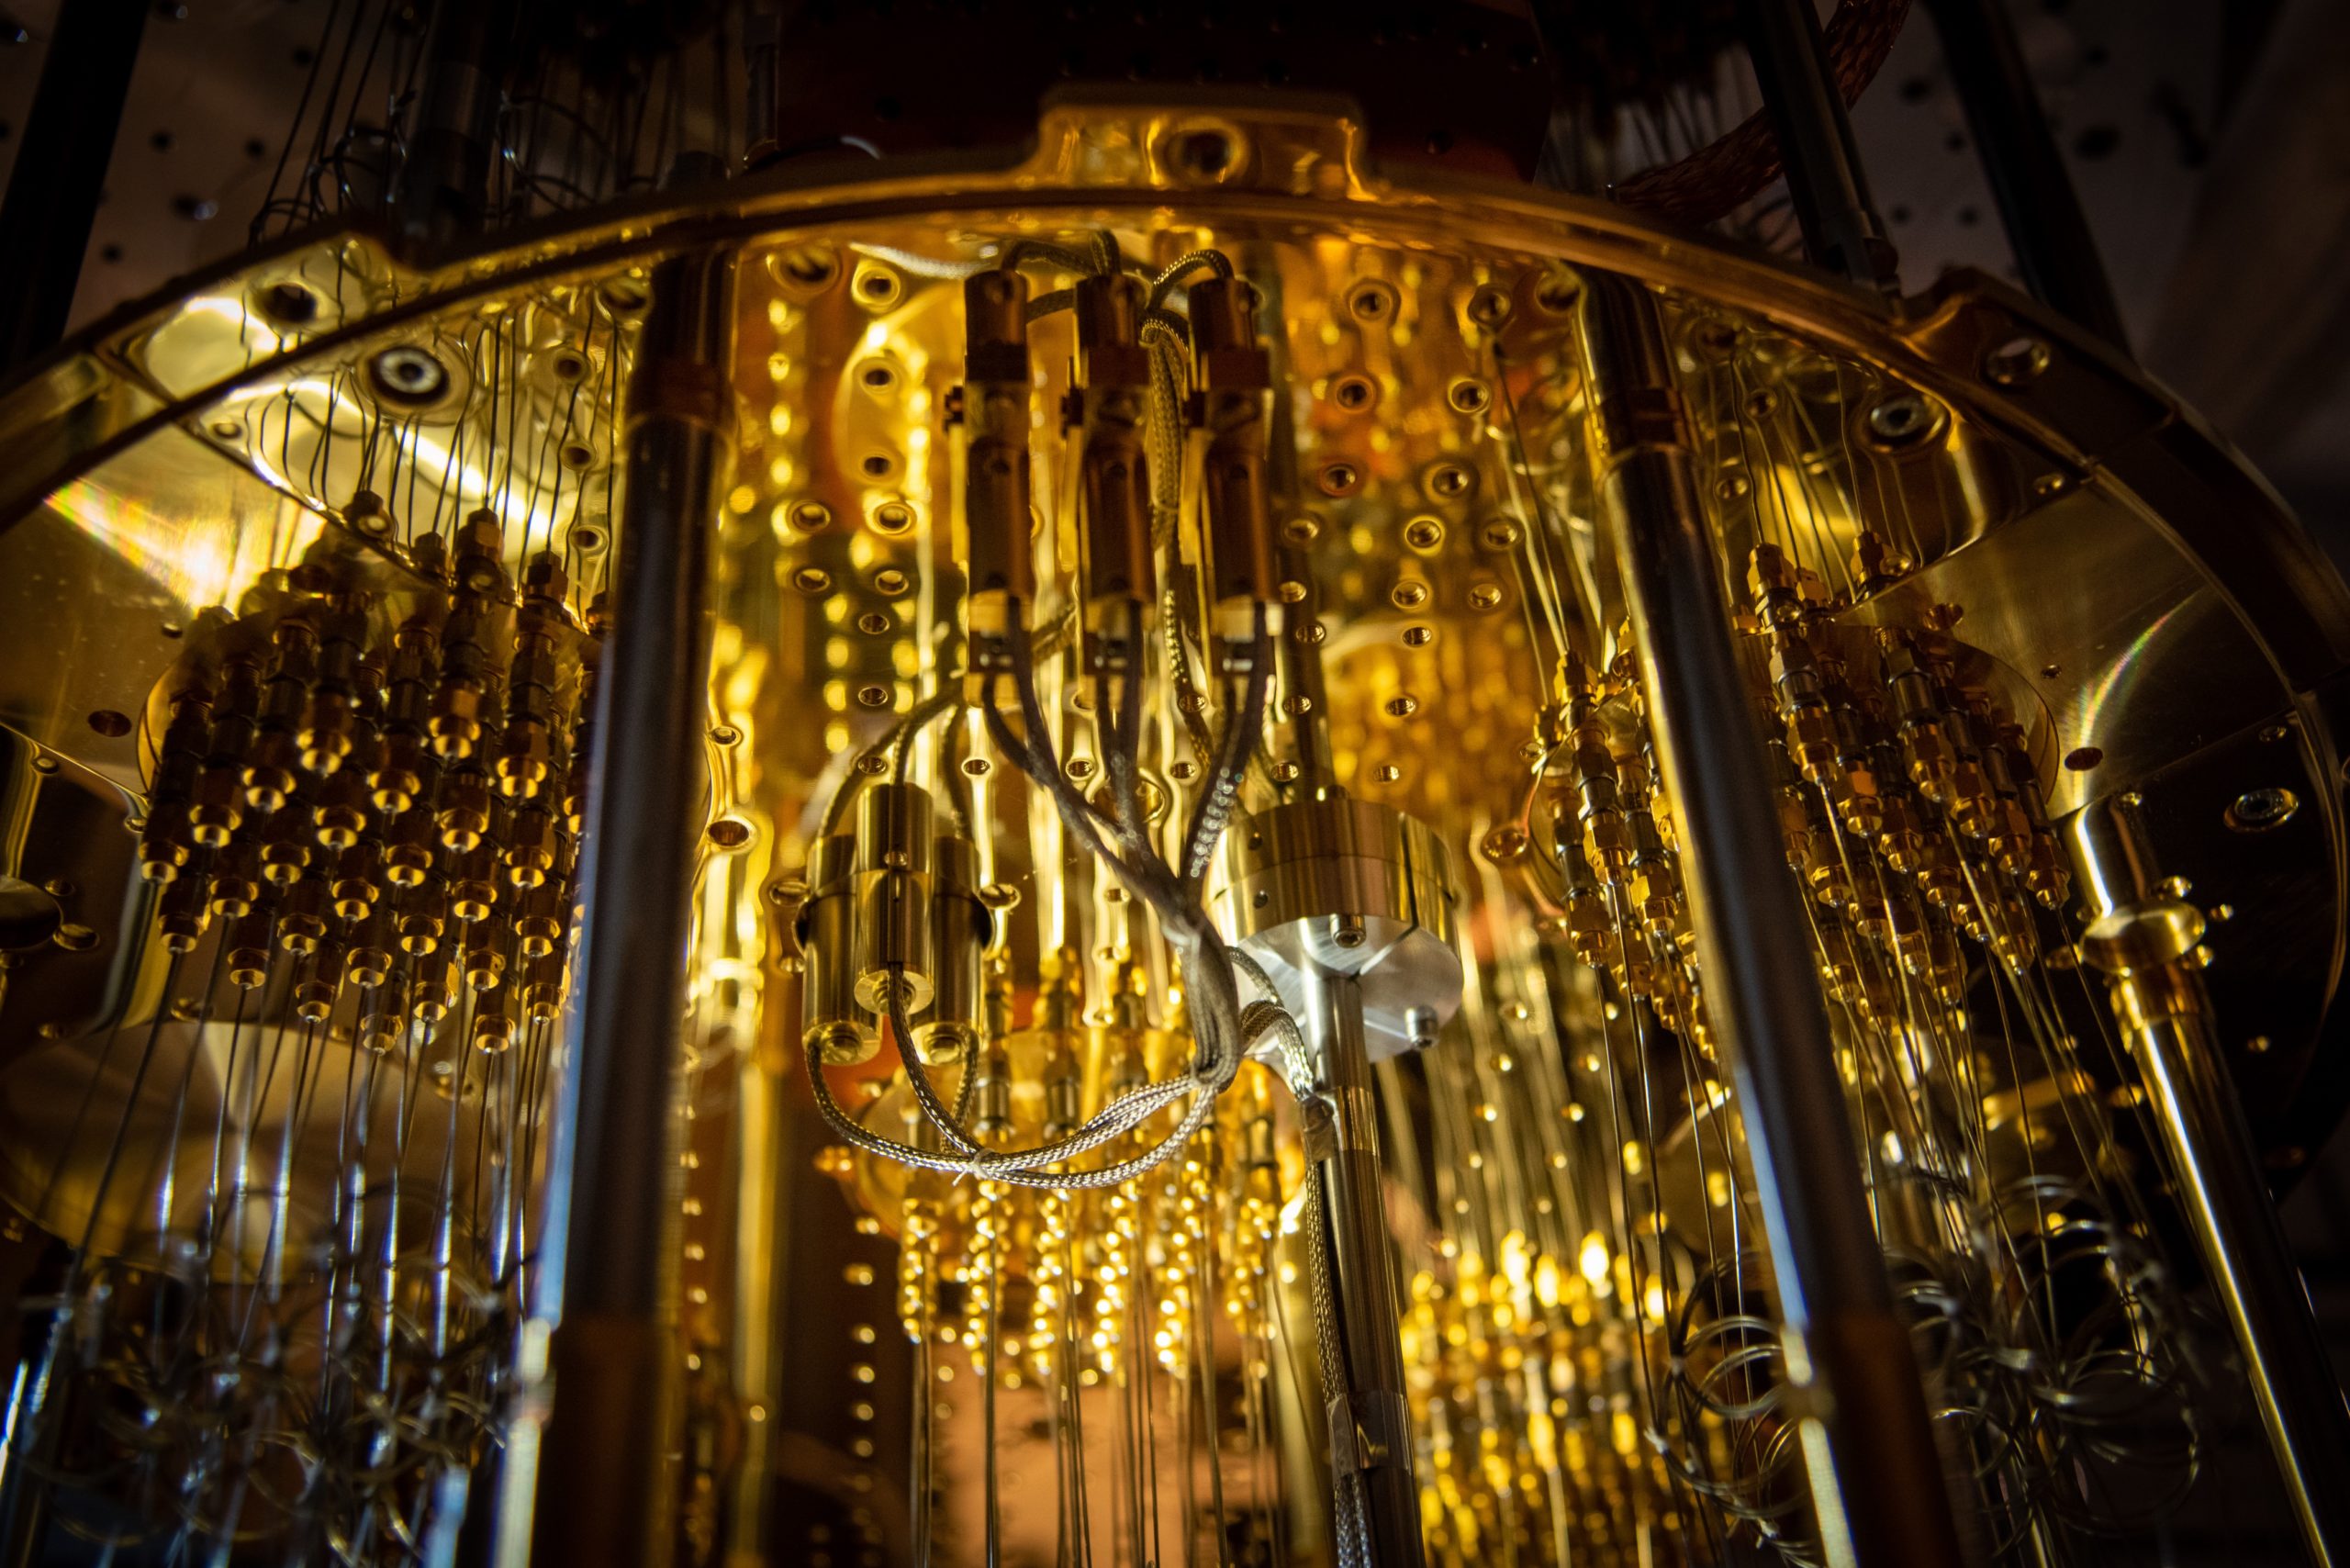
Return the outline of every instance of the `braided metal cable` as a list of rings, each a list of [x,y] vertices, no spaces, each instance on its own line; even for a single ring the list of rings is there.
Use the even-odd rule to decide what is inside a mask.
[[[1305,1226],[1311,1300],[1326,1417],[1331,1401],[1348,1396],[1352,1387],[1345,1363],[1343,1339],[1333,1282],[1325,1178],[1318,1170],[1307,1178]],[[1337,1439],[1330,1432],[1335,1560],[1340,1568],[1371,1567],[1360,1472],[1341,1473],[1337,1462]]]

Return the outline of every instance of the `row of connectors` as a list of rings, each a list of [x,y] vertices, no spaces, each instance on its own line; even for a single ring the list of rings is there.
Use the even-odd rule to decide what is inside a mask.
[[[531,560],[518,596],[504,569],[499,520],[485,510],[465,520],[452,554],[437,536],[420,540],[412,557],[426,588],[394,628],[381,588],[362,587],[352,566],[320,552],[289,573],[282,599],[223,629],[217,673],[178,690],[160,745],[139,852],[142,875],[159,885],[159,937],[173,954],[193,953],[218,918],[224,974],[242,990],[264,987],[281,954],[298,964],[292,1007],[305,1022],[325,1024],[347,991],[358,993],[355,1038],[371,1049],[390,1048],[409,1025],[438,1025],[470,991],[474,1045],[505,1049],[520,1018],[544,1023],[560,1011],[587,766],[585,713],[599,642],[572,624],[561,557],[544,553]]]
[[[1544,719],[1545,787],[1552,818],[1550,849],[1561,870],[1566,892],[1563,930],[1581,962],[1610,973],[1618,991],[1654,1008],[1660,1019],[1684,1037],[1702,1043],[1709,1038],[1697,983],[1694,934],[1665,801],[1657,779],[1634,664],[1628,653],[1599,673],[1572,651],[1562,658],[1558,676],[1559,700]]]
[[[2033,907],[2060,908],[2069,877],[2022,730],[1984,690],[1960,680],[1955,608],[1939,606],[1926,625],[1852,625],[1816,577],[1765,543],[1750,559],[1751,627],[1764,652],[1781,745],[1782,816],[1788,857],[1818,905],[1843,915],[1872,944],[1896,956],[1903,971],[1954,1002],[1966,966],[1951,930],[1989,946],[2012,973],[2036,963],[2042,947]]]
[[[1180,1158],[1118,1185],[1081,1192],[1029,1189],[914,1170],[899,1208],[898,1316],[909,1338],[961,1346],[974,1372],[1007,1380],[1097,1379],[1151,1364],[1176,1378],[1191,1375],[1211,1306],[1249,1339],[1251,1359],[1270,1368],[1261,1342],[1274,1323],[1270,1271],[1282,1190],[1268,1076],[1253,1065],[1241,1075],[1248,1089],[1220,1107],[1214,1137],[1203,1131]],[[1013,1034],[1009,981],[1000,965],[990,980],[990,1029],[973,1061],[973,1131],[987,1146],[1072,1133],[1093,1107],[1129,1092],[1195,1048],[1178,1010],[1164,1028],[1148,1025],[1141,966],[1128,958],[1118,964],[1111,996],[1090,1024],[1085,1017],[1078,954],[1048,955],[1032,1030]],[[1164,1135],[1181,1113],[1178,1107],[1106,1146],[1115,1158]],[[1029,1076],[1014,1113],[1014,1047]],[[1225,1242],[1214,1267],[1214,1298],[1206,1292],[1210,1247]],[[927,1146],[937,1138],[909,1114],[908,1136]],[[1219,1158],[1227,1144],[1247,1158]]]

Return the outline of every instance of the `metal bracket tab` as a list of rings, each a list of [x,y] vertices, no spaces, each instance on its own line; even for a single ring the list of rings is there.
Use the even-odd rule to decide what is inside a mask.
[[[1342,1474],[1381,1467],[1409,1468],[1409,1412],[1404,1394],[1393,1392],[1370,1392],[1350,1396],[1342,1393],[1329,1399],[1326,1412],[1334,1472]]]

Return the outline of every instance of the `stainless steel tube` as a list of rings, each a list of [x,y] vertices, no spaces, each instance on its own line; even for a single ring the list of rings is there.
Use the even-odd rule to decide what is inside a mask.
[[[1312,967],[1306,971],[1304,1025],[1336,1113],[1329,1151],[1322,1163],[1347,1386],[1326,1390],[1335,1486],[1358,1489],[1370,1562],[1376,1568],[1416,1568],[1423,1561],[1417,1491],[1413,1473],[1411,1432],[1400,1343],[1396,1286],[1382,1198],[1377,1111],[1364,1033],[1360,980]]]
[[[699,772],[709,653],[704,589],[712,531],[733,451],[731,257],[698,252],[659,264],[628,398],[627,456],[612,637],[600,666],[579,885],[584,908],[551,1135],[541,1256],[519,1369],[525,1392],[500,1489],[499,1562],[656,1564],[667,1562],[674,1535],[677,1271],[679,1041],[686,1000],[686,951],[705,787]]]
[[[1602,452],[1601,505],[1638,639],[1642,680],[1664,774],[1679,821],[1709,1011],[1732,1070],[1753,1164],[1784,1325],[1785,1357],[1826,1561],[1871,1568],[1940,1568],[1963,1562],[1953,1509],[1906,1327],[1896,1311],[1866,1198],[1800,897],[1781,853],[1772,769],[1754,720],[1755,696],[1739,664],[1719,565],[1698,490],[1658,308],[1644,287],[1615,275],[1586,273],[1583,319],[1588,386],[1597,405]]]
[[[2214,1014],[2196,955],[2206,924],[2201,911],[2163,891],[2137,834],[2131,797],[2086,808],[2072,827],[2094,918],[2081,945],[2084,958],[2109,977],[2111,1001],[2158,1127],[2172,1188],[2214,1292],[2229,1321],[2280,1478],[2284,1484],[2311,1561],[2324,1567],[2350,1559],[2350,1416],[2268,1189],[2258,1149],[2230,1081]]]

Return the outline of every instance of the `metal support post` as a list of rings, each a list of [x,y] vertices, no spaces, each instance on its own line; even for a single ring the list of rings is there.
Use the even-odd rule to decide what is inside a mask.
[[[700,252],[660,263],[627,398],[628,438],[613,631],[600,667],[579,886],[584,909],[551,1138],[542,1252],[518,1370],[522,1391],[500,1489],[498,1563],[659,1564],[669,1560],[676,1482],[677,1301],[680,1073],[688,936],[705,787],[699,773],[710,644],[703,595],[716,515],[734,446],[732,410],[732,256]]]
[[[2081,944],[2082,956],[2109,978],[2111,1002],[2158,1126],[2174,1194],[2232,1331],[2270,1448],[2311,1562],[2326,1568],[2350,1554],[2350,1416],[2267,1187],[2256,1147],[2229,1078],[2198,953],[2206,923],[2200,911],[2161,889],[2134,818],[2137,798],[2127,795],[2084,809],[2072,825],[2093,919]]]
[[[502,100],[503,66],[515,24],[514,0],[442,0],[433,19],[420,94],[406,159],[397,180],[393,218],[402,240],[429,251],[481,231],[488,215],[490,177]]]
[[[1889,291],[1895,286],[1896,257],[1870,196],[1845,104],[1830,72],[1818,17],[1810,0],[1742,0],[1741,12],[1751,58],[1776,132],[1785,175],[1809,258],[1818,265],[1867,287]]]
[[[148,0],[70,0],[57,8],[57,21],[0,212],[0,308],[6,310],[5,340],[0,340],[0,372],[12,370],[54,348],[65,333],[150,10]]]
[[[2030,76],[2006,6],[1999,0],[1927,0],[1953,84],[1964,108],[1980,162],[1991,185],[2021,278],[2031,293],[2127,354],[2126,330],[2096,244]]]
[[[1657,305],[1638,283],[1586,272],[1583,317],[1587,385],[1597,403],[1601,454],[1600,505],[1638,638],[1642,680],[1665,780],[1680,823],[1708,1008],[1734,1078],[1755,1174],[1784,1330],[1785,1362],[1826,1562],[1868,1568],[1950,1568],[1963,1561],[1953,1508],[1906,1326],[1897,1311],[1865,1200],[1860,1162],[1799,895],[1781,852],[1772,771],[1754,722],[1755,695],[1740,666]]]
[[[1461,1000],[1462,965],[1452,945],[1456,890],[1442,844],[1426,825],[1384,807],[1352,800],[1333,787],[1250,817],[1228,836],[1216,902],[1223,920],[1281,992],[1315,1056],[1318,1081],[1307,1094],[1319,1234],[1312,1238],[1317,1342],[1330,1438],[1337,1562],[1346,1568],[1417,1568],[1423,1557],[1392,1246],[1386,1224],[1371,1063],[1381,1057],[1431,1048]]]
[[[1356,976],[1316,968],[1305,970],[1303,1024],[1333,1108],[1332,1137],[1320,1165],[1331,1244],[1345,1387],[1326,1390],[1336,1487],[1354,1490],[1370,1568],[1415,1568],[1423,1562],[1417,1489],[1413,1475],[1410,1418],[1401,1352],[1397,1294],[1383,1203],[1377,1114],[1364,1028],[1361,982]]]

